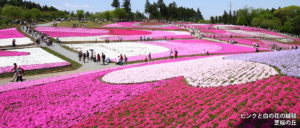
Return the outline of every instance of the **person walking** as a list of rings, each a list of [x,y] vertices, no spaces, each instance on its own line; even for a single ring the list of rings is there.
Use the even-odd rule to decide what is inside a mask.
[[[61,42],[58,36],[56,39],[56,42],[60,45]]]
[[[104,66],[105,64],[105,59],[106,57],[104,53],[102,53],[102,60]]]
[[[83,60],[85,64],[86,55],[87,54],[83,53]]]
[[[91,59],[92,61],[94,56],[93,55],[93,51],[91,51]]]
[[[151,53],[150,51],[148,56],[149,60],[147,61],[151,61],[152,60]]]
[[[170,59],[173,59],[173,51],[171,49],[170,54]]]
[[[100,65],[101,62],[101,58],[99,52],[97,55],[97,63],[98,61]]]
[[[23,78],[24,69],[22,69],[19,65],[16,71],[17,77],[17,78],[16,82],[21,81],[22,83],[23,80],[22,76]]]
[[[87,57],[87,60],[89,60],[89,53],[87,49],[86,53]]]
[[[123,65],[123,59],[124,59],[121,53],[120,56],[120,65]]]
[[[128,59],[126,55],[124,55],[124,64],[127,65]]]
[[[178,51],[176,49],[174,55],[175,59],[177,59],[178,53]]]
[[[12,41],[12,47],[16,47],[16,40],[14,38]]]
[[[80,50],[78,54],[79,60],[80,62],[82,57],[82,52]]]
[[[11,82],[14,82],[16,80],[17,76],[16,72],[18,67],[16,63],[12,64],[14,65],[13,69],[11,69],[11,73],[12,71],[13,73],[14,74],[12,79]]]

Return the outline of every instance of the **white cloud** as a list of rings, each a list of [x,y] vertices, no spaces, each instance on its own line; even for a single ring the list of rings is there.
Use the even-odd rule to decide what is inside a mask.
[[[89,8],[89,5],[85,4],[81,5],[71,4],[69,3],[65,3],[65,7],[69,8],[78,9],[85,8]]]

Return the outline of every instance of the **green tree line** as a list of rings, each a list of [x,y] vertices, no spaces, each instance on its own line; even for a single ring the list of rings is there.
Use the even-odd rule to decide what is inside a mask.
[[[298,6],[293,6],[295,5],[276,9],[273,8],[271,9],[265,9],[257,8],[259,9],[247,8],[240,9],[236,11],[234,11],[224,12],[222,16],[214,16],[210,17],[211,24],[212,23],[222,23],[227,24],[242,25],[259,27],[266,28],[275,29],[280,31],[299,35],[300,33],[300,7]]]
[[[162,19],[170,21],[189,21],[198,22],[199,20],[203,20],[203,17],[199,8],[196,11],[192,8],[177,7],[177,6],[176,2],[173,2],[168,5],[165,4],[163,0],[159,0],[156,2],[150,3],[149,0],[146,0],[145,9],[145,13],[149,15],[149,18],[152,19],[162,20]]]
[[[40,6],[40,5],[33,2],[20,0],[1,0],[0,3],[0,16],[1,20],[0,24],[4,24],[8,25],[8,24],[12,23],[13,20],[25,20],[23,21],[30,20],[40,21],[47,20],[52,20],[58,18],[64,18],[68,17],[68,12],[66,11],[61,11],[52,6]]]

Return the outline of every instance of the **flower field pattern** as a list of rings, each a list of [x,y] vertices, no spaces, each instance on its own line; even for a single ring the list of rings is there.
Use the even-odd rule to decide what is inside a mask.
[[[115,41],[121,38],[123,39],[121,40],[140,40],[141,36],[142,37],[152,38],[153,40],[162,39],[187,39],[194,38],[196,37],[192,36],[190,32],[182,31],[168,31],[152,30],[144,30],[142,31],[151,32],[151,34],[145,35],[141,35],[137,33],[136,35],[114,35],[116,36],[110,35],[109,38],[111,40],[115,40]],[[106,37],[101,37],[102,40],[105,40]]]
[[[239,124],[242,122],[241,113],[260,113],[267,109],[280,113],[296,113],[299,120],[300,116],[300,104],[299,100],[300,94],[300,80],[295,78],[284,76],[273,76],[273,77],[246,84],[241,84],[234,86],[211,88],[194,88],[186,85],[182,77],[173,78],[163,86],[156,88],[137,97],[133,98],[128,102],[123,103],[116,107],[112,108],[105,112],[100,113],[72,127],[121,127],[188,127],[244,127]],[[250,127],[254,127],[255,121],[253,124],[249,123]]]
[[[170,57],[170,51],[178,50],[178,55],[181,56],[196,55],[203,54],[203,50],[207,51],[211,54],[234,53],[242,53],[255,52],[255,48],[241,46],[229,44],[221,43],[214,42],[205,40],[196,39],[194,40],[182,40],[162,41],[158,41],[136,42],[112,43],[104,44],[98,44],[94,43],[88,44],[64,44],[67,46],[77,51],[85,51],[90,49],[94,49],[98,53],[105,53],[109,58],[113,59],[117,58],[120,54],[125,54],[128,58],[129,62],[135,61],[144,60],[147,55],[151,52],[152,59]],[[269,51],[266,49],[258,49],[264,51]]]
[[[20,52],[10,51],[0,50],[0,57],[7,56],[18,56],[29,55],[29,53],[27,52]]]
[[[0,127],[69,127],[99,112],[104,112],[113,107],[145,92],[149,91],[154,88],[167,84],[170,80],[166,80],[150,83],[126,85],[113,85],[104,83],[98,80],[101,77],[110,72],[126,68],[148,65],[146,64],[138,64],[136,65],[132,65],[125,67],[93,71],[85,73],[81,73],[58,77],[49,78],[38,80],[27,81],[20,83],[13,83],[0,86],[0,112],[3,113],[0,117]],[[153,62],[151,64],[170,62],[165,60]],[[170,60],[173,61],[180,61],[194,58],[184,58],[176,60]],[[25,89],[20,90],[20,87]]]
[[[109,24],[101,27],[110,28],[135,28],[150,29],[166,29],[177,30],[182,29],[182,28],[174,26],[175,25],[163,24],[159,24],[145,25],[143,24],[147,24],[143,22],[117,22],[119,23]]]
[[[11,46],[12,44],[12,40],[15,39],[16,41],[16,45],[26,45],[34,43],[30,40],[30,39],[26,37],[15,28],[11,28],[7,29],[1,29],[0,32],[0,46]]]
[[[101,29],[95,29],[77,28],[59,27],[36,27],[35,29],[38,31],[42,32],[52,37],[76,37],[93,36],[97,36],[107,34],[109,34],[109,30]]]
[[[299,114],[299,86],[299,79],[288,77],[282,77],[276,76],[252,83],[240,84],[233,86],[210,88],[197,88],[187,85],[182,77],[178,77],[149,83],[127,84],[109,84],[98,80],[107,74],[115,71],[137,67],[175,62],[183,62],[201,58],[209,60],[209,56],[196,57],[182,58],[170,60],[164,60],[102,70],[75,74],[38,80],[27,81],[20,83],[12,83],[0,86],[0,112],[3,114],[0,117],[0,127],[82,127],[80,126],[91,127],[97,124],[99,127],[132,126],[149,127],[175,125],[188,126],[192,125],[205,126],[217,125],[226,127],[237,124],[240,120],[240,113],[251,111],[259,112],[265,108],[269,108],[277,110],[292,112]]]
[[[121,103],[130,99],[134,96],[141,94],[146,91],[150,91],[154,87],[165,84],[165,81],[149,84],[127,85],[121,85],[115,86],[102,83],[96,79],[107,72],[104,72],[82,76],[76,79],[69,79],[34,87],[24,89],[1,93],[0,110],[2,114],[0,121],[0,126],[3,127],[69,127],[86,118],[98,112],[102,112]]]
[[[36,30],[44,33],[52,37],[59,37],[63,41],[103,41],[107,38],[109,38],[109,40],[116,41],[122,38],[122,40],[140,40],[141,37],[146,37],[154,39],[160,39],[165,38],[169,39],[174,38],[172,39],[189,38],[193,38],[195,37],[191,36],[190,32],[182,31],[170,31],[150,30],[140,30],[120,29],[99,29],[79,28],[78,28],[56,27],[37,27]]]
[[[269,38],[285,43],[287,42],[300,41],[300,39],[292,37],[279,33],[264,29],[251,27],[243,26],[228,25],[214,24],[184,24],[184,26],[191,28],[198,28],[203,35],[204,33],[206,37],[210,37],[211,38],[215,35],[219,35],[218,39],[219,38],[231,38],[229,37],[236,38]]]
[[[181,40],[163,41],[143,42],[137,42],[139,43],[143,43],[165,47],[173,51],[173,53],[176,49],[178,52],[178,56],[201,55],[199,54],[203,55],[203,51],[207,52],[207,51],[211,54],[217,54],[236,53],[246,53],[255,52],[255,48],[248,47],[236,45],[221,43],[198,39],[193,39],[195,40]],[[152,59],[168,57],[170,56],[170,51],[167,51],[167,52],[151,54]],[[143,60],[147,54],[144,55],[129,57],[129,61],[132,61]],[[266,49],[261,48],[258,50],[265,51],[269,51]]]
[[[25,37],[22,33],[18,32],[16,28],[10,28],[6,29],[1,29],[0,32],[0,36],[1,34],[0,39],[15,38],[20,38]]]
[[[156,45],[154,45],[143,43],[127,42],[124,42],[120,43],[105,43],[81,44],[64,44],[67,46],[77,51],[82,51],[84,52],[93,48],[96,53],[105,53],[107,57],[108,57],[111,59],[116,59],[120,54],[124,54],[128,57],[143,55],[148,55],[149,53],[150,52],[154,54],[157,53],[169,52],[169,49],[167,48]]]
[[[271,52],[266,53],[250,54],[245,54],[236,56],[232,56],[226,57],[226,59],[239,60],[250,61],[254,62],[263,63],[274,66],[280,69],[281,73],[289,76],[300,77],[300,50],[285,50],[287,51]]]
[[[139,83],[155,81],[182,76],[184,76],[188,84],[195,87],[212,87],[232,85],[245,83],[252,82],[278,74],[276,70],[266,65],[251,62],[239,61],[235,61],[223,60],[223,56],[217,56],[219,57],[214,57],[184,61],[169,63],[162,64],[152,65],[141,67],[130,68],[117,71],[106,74],[102,79],[105,82],[118,84]]]
[[[20,66],[26,70],[41,69],[46,68],[59,67],[63,66],[70,65],[70,63],[63,60],[47,52],[40,48],[29,48],[25,49],[21,49],[11,50],[11,52],[23,52],[30,53],[30,54],[23,56],[4,56],[0,57],[0,74],[7,73],[13,68],[13,63],[17,63]]]

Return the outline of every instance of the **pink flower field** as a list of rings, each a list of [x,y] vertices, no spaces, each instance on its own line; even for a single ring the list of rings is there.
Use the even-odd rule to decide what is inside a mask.
[[[54,63],[40,64],[24,65],[19,66],[23,68],[23,69],[29,71],[27,70],[32,70],[45,69],[57,67],[62,67],[70,65],[70,63],[68,62],[57,62],[59,63]],[[0,67],[0,74],[6,73],[10,73],[10,72],[13,68],[13,66],[10,66],[6,67]]]
[[[69,37],[86,36],[93,36],[104,35],[109,33],[109,30],[101,29],[93,29],[77,28],[59,27],[36,27],[35,29],[38,31],[42,32],[52,37]]]
[[[6,29],[1,29],[0,32],[0,39],[14,38],[18,38],[25,37],[22,33],[18,32],[16,28],[10,28]]]
[[[176,127],[180,126],[185,127],[197,126],[210,127],[227,127],[238,126],[242,121],[240,117],[240,113],[260,112],[266,109],[269,109],[274,112],[285,112],[296,113],[299,119],[299,110],[300,106],[299,102],[300,80],[296,78],[284,76],[276,76],[251,83],[223,87],[209,88],[197,88],[187,85],[183,77],[178,77],[149,83],[129,84],[110,84],[101,82],[100,78],[108,73],[123,69],[148,65],[181,61],[193,59],[206,58],[210,56],[183,58],[175,60],[165,60],[148,63],[137,64],[128,66],[63,76],[23,82],[24,83],[13,83],[0,86],[0,112],[3,114],[0,117],[0,127],[91,127],[95,126],[102,127],[161,127],[172,126]]]
[[[140,37],[145,37],[150,38],[150,37],[155,40],[160,39],[178,39],[184,39],[195,38],[194,36],[190,36],[192,35],[188,32],[182,31],[167,31],[151,30],[142,30],[149,33],[152,33],[146,35],[137,33],[134,35],[123,35],[113,36],[109,36],[109,39],[112,40],[119,40],[117,39],[122,38],[122,40],[140,40]],[[101,39],[103,40],[107,37],[103,37]]]
[[[148,37],[154,39],[165,39],[163,38],[172,39],[170,38],[176,39],[193,38],[195,37],[191,36],[190,32],[182,31],[169,31],[149,30],[142,30],[122,29],[99,29],[81,28],[77,28],[57,27],[36,27],[36,30],[44,33],[52,37],[61,37],[62,42],[63,41],[95,41],[96,38],[100,41],[104,41],[107,37],[108,38],[115,41],[120,39],[121,37],[123,41],[124,40],[140,40],[140,37]],[[77,37],[82,38],[84,39],[77,39]]]
[[[247,126],[254,127],[255,123],[250,123],[242,125],[243,121],[241,118],[241,114],[248,113],[261,113],[268,109],[273,112],[296,113],[299,120],[300,108],[299,98],[300,96],[300,80],[295,78],[283,76],[283,77],[275,76],[270,78],[251,83],[226,87],[210,88],[196,88],[186,85],[182,77],[174,78],[170,80],[164,85],[147,92],[115,107],[110,109],[106,112],[102,112],[72,127],[94,127],[92,126],[104,127],[177,127],[239,127]],[[267,127],[271,124],[263,124]]]
[[[140,64],[119,68],[115,68],[106,70],[94,71],[86,73],[82,73],[65,76],[30,81],[26,81],[22,83],[13,83],[0,86],[0,112],[4,114],[0,118],[0,127],[68,127],[76,124],[81,121],[86,119],[99,112],[104,112],[113,107],[119,104],[129,100],[133,97],[140,95],[154,88],[168,83],[170,80],[164,80],[151,83],[127,85],[113,85],[104,83],[98,80],[100,77],[110,72],[124,68],[126,68],[146,65],[148,64]],[[165,61],[154,62],[150,64],[169,62],[169,60],[163,60]],[[182,60],[193,59],[191,58],[178,59]],[[15,90],[13,89],[18,89],[26,87],[25,89]],[[170,60],[174,62],[179,60]],[[192,57],[196,59],[200,57]]]
[[[3,56],[18,56],[29,55],[29,53],[27,52],[22,52],[10,51],[0,50],[0,57]]]
[[[178,30],[183,29],[178,27],[177,27],[173,25],[164,24],[160,25],[141,25],[145,23],[143,22],[119,22],[117,23],[111,24],[103,26],[101,27],[108,28],[135,28],[150,29],[163,29]]]
[[[165,47],[173,51],[176,50],[178,51],[178,56],[182,56],[195,55],[203,54],[203,50],[205,49],[205,51],[209,51],[210,54],[217,54],[236,53],[246,53],[255,52],[255,48],[242,46],[215,42],[204,40],[198,39],[194,39],[196,40],[182,40],[164,41],[144,42],[137,42],[139,43],[143,43]],[[170,51],[167,52],[151,54],[152,59],[168,57],[170,56]],[[146,55],[141,55],[139,56],[128,57],[128,61],[133,61],[144,60]],[[261,48],[258,50],[263,51],[270,51],[267,49]]]

